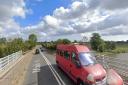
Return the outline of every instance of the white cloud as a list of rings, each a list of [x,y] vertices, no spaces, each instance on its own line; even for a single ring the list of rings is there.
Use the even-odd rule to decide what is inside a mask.
[[[24,18],[25,16],[25,10],[21,7],[13,7],[12,10],[15,14],[15,16],[20,16]]]
[[[102,2],[101,6],[102,4],[102,8],[103,7],[109,10],[113,10],[117,9],[120,10],[118,9],[123,9],[128,7],[128,0],[105,0],[100,2]]]
[[[0,32],[1,34],[3,30],[1,26],[0,28]]]
[[[128,27],[127,29],[128,25],[118,25],[120,26],[111,27],[113,28],[101,31],[102,35],[106,36],[107,35],[124,35],[128,34],[128,29],[127,31]]]
[[[24,0],[0,0],[0,16],[1,20],[5,20],[14,16],[19,16],[24,17],[25,15],[25,5]]]
[[[48,15],[44,18],[44,20],[48,26],[55,28],[59,27],[59,23],[61,22],[52,16]]]
[[[20,28],[19,24],[14,21],[14,20],[10,18],[11,19],[7,19],[9,20],[2,22],[1,20],[0,25],[2,30],[1,34],[5,34],[3,35],[8,34],[12,32],[16,32],[20,30]]]
[[[128,8],[128,0],[79,0],[82,1],[88,4],[89,8],[92,9],[97,9],[98,7],[102,9],[111,10],[118,10]]]
[[[14,38],[14,34],[16,36],[15,34],[19,34],[21,28],[19,24],[15,21],[13,17],[15,16],[19,16],[23,18],[25,18],[26,14],[26,10],[28,9],[25,8],[25,4],[24,0],[0,0],[0,25],[1,33],[0,31],[1,35],[8,37],[13,36]]]
[[[85,13],[86,13],[87,9],[87,4],[82,2],[76,1],[72,3],[70,7],[71,8],[67,8],[61,7],[56,9],[53,13],[54,16],[61,19],[72,19],[77,18],[81,16]]]

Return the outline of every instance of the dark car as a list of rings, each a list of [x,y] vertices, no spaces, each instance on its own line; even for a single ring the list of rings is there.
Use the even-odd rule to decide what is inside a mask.
[[[36,49],[35,54],[39,54],[39,49]]]
[[[46,49],[42,47],[40,47],[41,52],[46,51]]]

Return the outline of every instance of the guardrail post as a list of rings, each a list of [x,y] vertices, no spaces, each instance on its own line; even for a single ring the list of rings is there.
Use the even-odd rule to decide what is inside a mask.
[[[22,57],[22,49],[20,52],[20,57]]]
[[[9,59],[10,56],[7,56],[8,66],[10,62],[9,63],[10,59],[9,61],[10,57]]]
[[[17,52],[13,54],[13,63],[15,63],[16,56]]]
[[[1,62],[2,62],[0,58],[0,71],[2,69],[2,65]]]

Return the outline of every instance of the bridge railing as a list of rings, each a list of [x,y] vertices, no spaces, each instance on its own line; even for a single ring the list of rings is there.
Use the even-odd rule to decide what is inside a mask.
[[[3,58],[0,58],[0,71],[6,70],[6,67],[11,66],[11,64],[14,64],[22,55],[22,51],[17,51],[19,52],[16,52]]]

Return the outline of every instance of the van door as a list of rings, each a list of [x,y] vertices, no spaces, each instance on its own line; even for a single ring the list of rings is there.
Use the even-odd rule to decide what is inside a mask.
[[[64,71],[68,74],[69,72],[69,68],[68,68],[70,64],[70,52],[68,51],[64,51],[64,56],[63,63],[63,67]]]
[[[57,60],[61,68],[63,68],[63,58],[64,60],[63,51],[61,50],[57,50],[57,55],[58,53],[57,58]]]
[[[78,56],[76,52],[72,52],[71,55],[70,69],[70,75],[71,75],[73,80],[76,81],[77,78],[80,74],[80,69],[81,71],[80,66],[79,68],[76,64],[76,61],[78,65],[78,57],[76,56]]]

